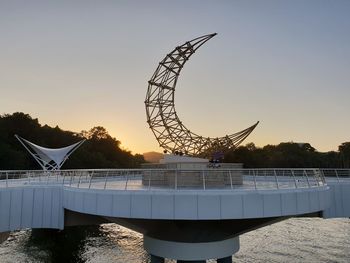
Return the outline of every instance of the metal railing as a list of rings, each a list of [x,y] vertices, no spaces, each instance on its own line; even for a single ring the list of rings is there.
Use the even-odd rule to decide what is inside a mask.
[[[326,179],[328,181],[332,181],[337,180],[335,181],[339,182],[350,179],[350,169],[321,169],[322,174]]]
[[[325,176],[331,175],[338,179],[344,175],[349,176],[350,170],[334,170],[306,169],[224,169],[212,168],[203,170],[163,169],[105,169],[83,170],[39,171],[0,171],[0,187],[8,187],[42,185],[61,185],[67,187],[71,187],[88,189],[127,190],[208,190],[212,189],[219,190],[255,190],[278,189],[290,189],[320,187],[326,184]]]

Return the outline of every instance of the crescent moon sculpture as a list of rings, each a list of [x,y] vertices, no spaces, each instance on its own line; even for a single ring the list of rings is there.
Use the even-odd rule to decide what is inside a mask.
[[[175,109],[174,98],[175,89],[179,75],[185,63],[197,49],[217,34],[215,33],[196,38],[183,44],[184,45],[178,46],[161,61],[148,83],[148,88],[145,101],[147,121],[160,146],[167,152],[185,154],[189,156],[193,156],[210,158],[216,153],[220,152],[224,153],[230,149],[235,148],[252,132],[259,122],[246,129],[236,133],[222,137],[214,138],[204,137],[192,132],[183,125],[178,116]]]

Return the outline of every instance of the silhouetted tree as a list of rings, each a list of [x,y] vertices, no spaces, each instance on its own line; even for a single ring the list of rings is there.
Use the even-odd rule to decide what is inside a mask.
[[[143,156],[139,154],[134,155],[129,151],[121,148],[121,142],[110,135],[104,127],[96,126],[89,130],[78,133],[63,130],[58,127],[51,127],[47,125],[42,126],[36,118],[32,118],[30,115],[20,112],[10,114],[0,115],[0,169],[39,169],[39,166],[14,137],[17,134],[39,145],[54,148],[67,146],[80,140],[86,137],[86,142],[73,154],[63,167],[64,169],[77,168],[135,168],[139,167],[141,163],[145,162]],[[309,167],[332,168],[342,167],[350,168],[350,142],[345,142],[338,146],[338,152],[332,151],[324,153],[318,152],[308,143],[298,143],[288,142],[275,145],[267,145],[261,148],[252,143],[237,148],[226,153],[224,161],[243,163],[246,168],[279,167],[284,168]]]
[[[110,136],[105,128],[100,126],[95,127],[87,131],[83,131],[80,133],[76,133],[69,131],[64,131],[57,126],[53,128],[47,125],[40,126],[38,119],[33,119],[30,115],[19,112],[11,114],[0,115],[0,170],[11,169],[39,169],[39,166],[16,139],[13,135],[17,134],[31,141],[36,144],[46,147],[53,148],[63,147],[74,143],[84,138],[88,140],[77,150],[63,166],[64,169],[75,168],[134,168],[139,167],[141,163],[145,162],[141,155],[132,155],[130,151],[124,150],[120,148],[120,141]]]
[[[339,145],[338,149],[341,157],[342,165],[343,168],[349,168],[350,166],[350,142],[345,142],[340,145]]]
[[[288,142],[286,143],[281,143],[277,145],[267,145],[261,148],[255,146],[254,144],[250,143],[245,146],[240,146],[236,149],[228,152],[225,156],[224,162],[236,162],[243,163],[246,168],[286,168],[309,167],[332,168],[340,167],[340,155],[336,152],[319,153],[308,143],[298,143]]]

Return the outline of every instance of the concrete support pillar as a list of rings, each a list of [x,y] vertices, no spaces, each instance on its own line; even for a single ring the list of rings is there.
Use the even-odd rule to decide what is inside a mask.
[[[151,263],[164,263],[164,261],[165,263],[164,258],[153,255],[149,255],[151,256]]]
[[[233,261],[232,260],[232,256],[228,257],[217,259],[217,263],[232,263]]]
[[[219,241],[206,242],[198,243],[188,243],[182,242],[168,241],[157,239],[144,235],[144,247],[147,252],[152,255],[163,258],[168,258],[177,260],[178,263],[205,263],[207,259],[211,259],[216,258],[218,263],[232,263],[232,255],[236,253],[239,249],[239,237],[236,237]],[[152,261],[152,263],[157,263],[162,261]]]
[[[3,232],[1,233],[0,234],[0,244],[5,241],[6,241],[9,236],[10,232]]]

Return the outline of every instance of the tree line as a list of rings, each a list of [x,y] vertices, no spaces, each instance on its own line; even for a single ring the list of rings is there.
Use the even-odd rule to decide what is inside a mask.
[[[32,169],[40,169],[40,167],[14,136],[16,134],[40,146],[51,148],[58,148],[70,145],[83,139],[87,139],[70,157],[63,166],[62,169],[97,168],[139,168],[141,163],[145,162],[143,156],[139,154],[134,155],[129,151],[121,148],[121,142],[111,136],[105,128],[100,126],[94,127],[88,131],[83,131],[79,133],[61,130],[58,126],[52,127],[45,125],[41,125],[37,119],[33,118],[29,115],[21,112],[15,112],[17,113],[0,115],[0,170],[15,169],[13,170]]]
[[[86,139],[85,143],[72,154],[62,168],[67,169],[112,168],[139,168],[141,164],[145,162],[143,155],[139,154],[134,155],[129,151],[121,148],[121,142],[115,138],[112,137],[104,127],[98,126],[86,131],[82,131],[78,133],[69,131],[64,131],[57,126],[53,127],[46,125],[41,125],[37,119],[33,118],[29,115],[21,112],[15,112],[17,113],[0,115],[0,170],[15,169],[15,170],[30,169],[39,169],[41,168],[17,140],[14,136],[16,134],[38,145],[51,148],[57,148],[64,147],[77,142],[83,139]],[[267,145],[263,147],[258,147],[251,143],[239,147],[226,153],[223,162],[243,163],[245,168],[267,168],[271,167],[280,168],[316,167],[323,168],[350,168],[350,142],[345,142],[338,146],[338,151],[319,152],[308,143],[298,143],[289,142],[276,145]]]
[[[277,145],[267,145],[263,147],[256,147],[254,143],[250,143],[244,146],[240,146],[234,150],[230,151],[225,154],[224,162],[234,162],[243,163],[245,168],[308,168],[312,167],[319,168],[350,168],[350,142],[345,142],[338,146],[338,151],[319,152],[308,143],[298,143],[289,142],[285,143],[281,143]]]

